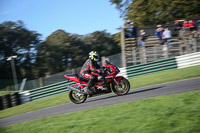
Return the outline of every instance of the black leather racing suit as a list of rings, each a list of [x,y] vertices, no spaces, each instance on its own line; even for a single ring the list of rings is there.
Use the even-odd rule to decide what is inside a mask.
[[[80,72],[81,76],[86,79],[88,80],[92,80],[96,78],[94,77],[98,77],[94,75],[98,75],[100,72],[100,70],[98,70],[100,67],[96,62],[90,59],[88,59],[84,64],[82,67],[81,71]]]

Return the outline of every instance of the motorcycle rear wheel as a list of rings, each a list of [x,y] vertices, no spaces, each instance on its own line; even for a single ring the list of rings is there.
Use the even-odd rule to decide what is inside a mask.
[[[130,89],[130,85],[129,81],[125,78],[122,78],[120,81],[119,86],[116,85],[118,84],[113,83],[112,85],[112,89],[115,94],[120,95],[124,95],[128,93]]]
[[[71,90],[70,90],[69,94],[69,98],[72,102],[76,104],[80,104],[84,102],[85,102],[86,98],[87,100],[87,95],[85,94],[81,94],[75,91]]]

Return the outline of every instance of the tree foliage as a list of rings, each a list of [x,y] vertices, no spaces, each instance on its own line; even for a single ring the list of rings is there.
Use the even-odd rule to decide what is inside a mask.
[[[36,52],[38,44],[39,46],[40,41],[39,39],[40,35],[34,31],[30,31],[26,29],[22,21],[14,22],[9,21],[1,24],[0,25],[0,58],[1,62],[0,63],[0,67],[1,77],[7,78],[8,77],[12,76],[11,72],[10,63],[6,59],[11,56],[16,55],[18,56],[15,60],[18,72],[18,76],[23,77],[33,77],[33,75],[31,71],[32,70],[34,61],[36,57]],[[21,72],[18,71],[20,70]]]
[[[10,65],[10,62],[6,61],[7,58],[14,55],[18,56],[15,61],[17,68],[17,74],[18,78],[26,77],[29,79],[37,78],[43,76],[54,74],[65,70],[82,66],[84,62],[88,59],[88,53],[94,50],[98,51],[102,56],[106,56],[115,54],[120,52],[120,48],[118,44],[119,40],[115,39],[119,36],[109,34],[105,31],[97,31],[87,35],[83,35],[71,34],[61,29],[57,30],[47,37],[43,42],[39,40],[40,35],[37,32],[26,29],[22,21],[16,22],[5,22],[0,25],[0,66],[1,78],[5,79],[6,78],[12,79],[12,73]]]
[[[82,66],[82,65],[86,60],[88,58],[88,54],[89,52],[94,50],[98,51],[101,55],[105,56],[113,54],[118,53],[120,52],[120,48],[115,41],[112,35],[109,34],[104,31],[97,31],[93,33],[84,36],[76,35],[68,33],[63,30],[57,30],[49,36],[47,38],[40,46],[38,50],[38,55],[36,63],[36,67],[38,71],[38,75],[41,76],[49,75],[69,69]]]
[[[190,18],[194,18],[199,17],[200,13],[200,4],[199,0],[110,0],[111,4],[116,4],[116,7],[121,10],[120,11],[124,19],[130,20],[134,22],[136,27],[137,26],[144,26],[158,24],[165,24],[170,23],[177,19]]]
[[[87,53],[88,53],[93,50],[99,51],[100,55],[105,56],[112,55],[120,52],[120,47],[116,44],[119,43],[115,40],[114,36],[113,36],[108,33],[105,32],[107,31],[98,31],[94,32],[90,34],[89,35],[84,37],[84,42],[87,48]]]
[[[81,63],[80,59],[83,58],[84,54],[83,50],[82,50],[81,46],[83,46],[83,43],[79,37],[81,36],[77,35],[72,35],[69,33],[67,33],[63,30],[58,30],[54,32],[49,36],[48,36],[46,40],[42,43],[41,44],[38,50],[38,55],[36,63],[37,65],[36,64],[40,76],[44,76],[46,72],[46,74],[54,74],[54,73],[66,70],[67,68],[71,66],[76,67],[82,65],[79,63]]]

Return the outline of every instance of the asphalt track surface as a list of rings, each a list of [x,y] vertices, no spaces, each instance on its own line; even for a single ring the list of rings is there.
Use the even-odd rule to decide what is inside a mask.
[[[87,99],[85,103],[81,104],[66,103],[66,104],[56,106],[31,112],[26,113],[24,114],[6,118],[2,119],[0,119],[0,127],[3,127],[11,125],[18,123],[24,122],[44,117],[46,117],[61,114],[69,113],[87,109],[100,107],[117,104],[138,100],[146,98],[159,96],[163,95],[167,95],[180,93],[198,90],[200,90],[200,78],[192,78],[194,79],[190,79],[166,83],[152,86],[140,88],[132,90],[126,95],[122,96],[117,96],[117,95],[113,93],[96,97],[94,97]]]

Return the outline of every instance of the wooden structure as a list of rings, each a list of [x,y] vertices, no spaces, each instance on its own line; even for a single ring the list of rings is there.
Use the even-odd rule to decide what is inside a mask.
[[[138,46],[139,38],[125,38],[124,29],[122,29],[121,36],[121,48],[123,67],[127,67],[128,66],[133,65],[150,62],[153,61],[160,60],[177,56],[183,55],[200,51],[200,31],[194,32],[193,33],[186,29],[187,30],[180,30],[176,36],[172,36],[170,45],[169,49],[166,45],[162,45],[160,40],[155,36],[148,36],[148,37],[145,41],[145,45],[143,46]]]

